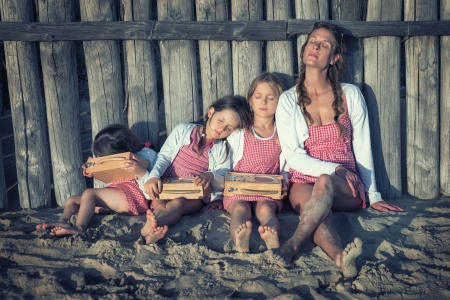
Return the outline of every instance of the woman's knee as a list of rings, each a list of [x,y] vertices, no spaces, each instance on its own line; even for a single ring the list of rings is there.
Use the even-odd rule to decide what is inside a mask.
[[[331,176],[327,174],[321,174],[316,180],[316,182],[314,186],[314,192],[317,194],[323,194],[327,193],[331,194],[333,191],[333,185]]]

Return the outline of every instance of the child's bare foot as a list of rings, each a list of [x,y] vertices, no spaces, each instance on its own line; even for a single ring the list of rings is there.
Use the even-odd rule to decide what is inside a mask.
[[[164,237],[168,230],[168,226],[166,224],[165,226],[159,227],[157,227],[151,230],[151,232],[146,236],[145,240],[147,245],[156,243],[156,242]]]
[[[36,225],[36,228],[37,230],[42,229],[51,229],[57,227],[62,227],[67,228],[71,227],[71,225],[69,221],[60,220],[56,222],[46,223],[41,223]]]
[[[157,220],[155,214],[150,209],[146,211],[146,218],[147,220],[145,224],[141,230],[141,235],[145,237],[149,235],[151,231],[157,227]]]
[[[236,239],[235,241],[237,250],[240,252],[248,252],[250,251],[249,247],[249,243],[252,230],[252,222],[250,221],[246,221],[246,222],[242,224],[236,229],[235,233]]]
[[[279,247],[279,239],[278,234],[276,230],[269,226],[259,226],[258,228],[258,232],[259,232],[261,237],[265,242],[268,249],[277,248]]]
[[[348,244],[344,250],[342,254],[341,262],[337,264],[342,269],[342,273],[344,277],[352,277],[356,276],[358,272],[356,266],[355,261],[358,256],[362,253],[362,247],[363,243],[359,238],[355,238],[353,242]]]
[[[66,228],[59,226],[57,226],[50,231],[50,235],[54,236],[61,237],[83,233],[84,232],[75,226],[71,226],[73,227]]]

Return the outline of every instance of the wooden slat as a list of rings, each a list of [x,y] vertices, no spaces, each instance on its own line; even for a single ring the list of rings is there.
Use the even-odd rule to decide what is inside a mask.
[[[448,36],[442,36],[440,39],[440,53],[441,57],[440,68],[440,148],[440,187],[442,195],[450,196],[450,83],[450,35]],[[441,0],[440,11],[440,20],[450,20],[450,1],[446,0]]]

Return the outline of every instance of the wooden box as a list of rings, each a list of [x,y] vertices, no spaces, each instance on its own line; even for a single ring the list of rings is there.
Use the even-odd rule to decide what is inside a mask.
[[[231,172],[227,172],[225,176],[225,180],[224,193],[225,196],[244,195],[250,195],[265,196],[270,197],[277,200],[281,199],[282,189],[282,176],[278,175],[259,174],[245,173]]]
[[[180,197],[184,197],[187,199],[202,199],[207,196],[211,193],[211,184],[205,189],[201,186],[195,186],[193,182],[195,178],[164,178],[166,179],[161,179],[162,183],[162,193],[158,195],[160,200],[171,200]]]
[[[135,179],[135,174],[122,169],[124,161],[132,158],[133,152],[126,152],[124,153],[116,154],[112,155],[99,157],[95,158],[89,158],[85,164],[87,167],[86,172],[91,174],[97,179],[107,183],[113,182],[122,179]],[[144,163],[148,170],[149,162],[137,156],[136,156],[138,160]]]

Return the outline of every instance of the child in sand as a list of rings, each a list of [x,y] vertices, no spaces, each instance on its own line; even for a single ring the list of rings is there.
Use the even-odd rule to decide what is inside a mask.
[[[126,180],[119,180],[110,184],[104,188],[94,188],[86,189],[82,195],[72,196],[66,200],[62,216],[57,222],[51,223],[43,223],[36,226],[37,229],[51,229],[50,235],[55,236],[63,236],[76,234],[85,232],[94,212],[99,213],[109,213],[113,212],[122,213],[127,213],[131,215],[138,215],[146,212],[149,206],[148,196],[144,195],[144,175],[148,174],[154,164],[156,157],[156,152],[149,148],[149,142],[146,146],[139,139],[126,125],[114,124],[106,127],[97,133],[92,144],[92,152],[95,157],[99,157],[127,152],[132,152],[136,154],[132,159],[123,161],[123,169],[136,175],[136,179]],[[77,219],[74,227],[69,221],[71,216],[78,213]],[[149,162],[148,168],[135,157],[137,156]],[[86,166],[83,164],[83,176],[92,177],[92,174],[86,173]]]
[[[344,56],[343,33],[340,27],[324,22],[317,22],[301,49],[301,65],[296,86],[283,93],[280,98],[276,113],[280,141],[283,153],[290,167],[291,183],[289,198],[291,205],[300,216],[300,222],[293,236],[280,247],[269,250],[275,259],[283,264],[288,264],[311,234],[314,243],[324,250],[342,271],[345,277],[356,276],[355,258],[362,253],[362,241],[358,238],[343,248],[338,234],[332,225],[332,211],[349,211],[366,207],[365,196],[367,191],[372,208],[383,211],[404,211],[400,207],[384,202],[376,188],[367,111],[364,99],[359,89],[351,84],[341,83],[340,78],[345,67]]]
[[[281,173],[286,176],[283,180],[283,199],[286,195],[288,172],[278,139],[275,115],[278,99],[283,90],[282,80],[273,73],[263,73],[254,79],[249,88],[247,98],[252,111],[252,122],[248,128],[233,133],[228,139],[232,150],[232,171],[235,172],[277,175]],[[254,195],[236,195],[232,196],[223,196],[223,207],[231,214],[230,227],[230,233],[239,252],[249,252],[249,241],[252,230],[252,211],[260,224],[258,231],[268,249],[279,247],[280,224],[275,214],[283,207],[283,200],[275,200],[270,197]],[[219,205],[215,203],[210,205]]]
[[[145,237],[145,244],[155,243],[166,235],[169,226],[175,224],[183,215],[198,212],[206,203],[222,198],[225,170],[229,168],[229,150],[226,139],[235,129],[244,128],[249,122],[249,109],[246,103],[233,96],[227,96],[214,102],[209,108],[205,116],[203,126],[187,123],[177,125],[167,139],[157,157],[155,165],[148,177],[149,178],[145,184],[145,190],[152,200],[151,210],[147,210],[147,221],[140,233]],[[194,184],[206,188],[211,184],[213,191],[210,196],[203,199],[186,199],[186,197],[179,197],[172,200],[159,200],[158,195],[162,192],[163,188],[160,178],[179,178],[181,177],[195,177]]]

